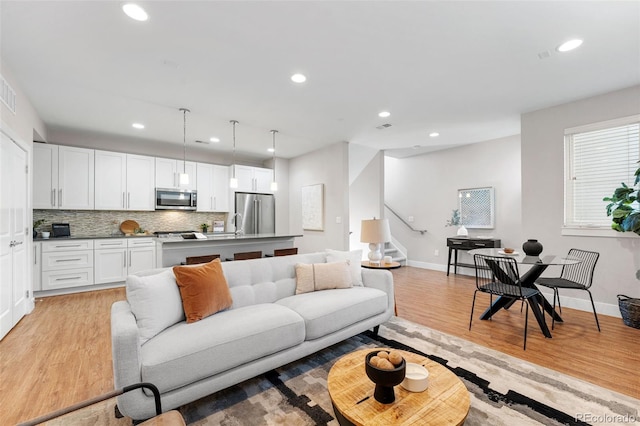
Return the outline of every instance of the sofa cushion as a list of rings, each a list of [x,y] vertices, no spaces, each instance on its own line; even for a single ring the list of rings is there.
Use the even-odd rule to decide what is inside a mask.
[[[352,279],[352,286],[363,286],[363,281],[361,272],[362,250],[344,251],[339,251],[330,249],[326,249],[327,257],[327,262],[336,262],[341,260],[345,260],[349,261],[350,271]]]
[[[200,320],[206,317],[228,308],[232,305],[232,300],[228,285],[222,270],[220,259],[215,259],[208,263],[195,266],[174,266],[173,270],[180,293],[187,323],[192,323]]]
[[[304,341],[304,320],[296,313],[286,307],[275,304],[260,304],[241,308],[223,311],[197,322],[189,324],[182,322],[163,331],[141,348],[141,381],[154,383],[163,393],[189,384],[299,344]]]
[[[147,276],[140,276],[131,275],[126,278],[126,296],[139,329],[140,344],[144,344],[148,340],[167,328],[177,323],[185,320],[181,297],[172,270],[167,270],[158,274]]]
[[[284,298],[275,303],[288,307],[304,318],[306,334],[305,340],[312,340],[329,334],[385,311],[388,305],[388,298],[386,293],[380,290],[366,287],[354,287],[346,289],[337,289],[307,293]]]
[[[300,294],[318,290],[337,289],[342,289],[351,287],[351,278],[347,261],[338,261],[340,262],[309,264],[296,264],[295,268],[296,272],[296,294]]]

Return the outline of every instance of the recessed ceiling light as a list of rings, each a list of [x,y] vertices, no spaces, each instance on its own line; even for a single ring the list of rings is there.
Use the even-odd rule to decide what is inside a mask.
[[[306,81],[306,76],[298,73],[291,76],[291,80],[296,83],[302,83]]]
[[[566,52],[574,49],[580,46],[583,42],[583,40],[578,39],[574,39],[566,42],[557,47],[557,51],[560,52]]]
[[[389,117],[391,115],[390,112],[386,111],[383,111],[378,114],[379,117],[384,118]]]
[[[134,3],[127,3],[122,6],[122,8],[126,15],[135,20],[140,21],[144,21],[148,20],[148,15],[144,9],[140,6]]]
[[[146,127],[143,124],[139,123],[133,123],[132,126],[133,127],[137,129],[143,129]]]
[[[273,148],[268,148],[267,151],[271,153],[275,152],[275,149]]]
[[[220,142],[220,139],[216,137],[212,137],[211,136],[210,141],[216,143]]]
[[[435,137],[438,137],[439,135],[439,133],[437,132],[433,132],[428,135],[433,138]]]

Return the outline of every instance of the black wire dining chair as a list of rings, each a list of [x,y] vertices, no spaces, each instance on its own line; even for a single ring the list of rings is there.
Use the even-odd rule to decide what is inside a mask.
[[[528,322],[529,299],[540,295],[540,292],[535,288],[522,287],[517,264],[514,258],[474,254],[474,260],[476,275],[476,289],[474,293],[469,326],[469,330],[471,330],[474,309],[476,297],[478,291],[490,294],[490,310],[493,303],[493,295],[511,298],[517,300],[521,300],[526,303],[524,335],[524,344],[523,349],[526,350],[526,345]]]
[[[581,263],[567,265],[563,265],[560,277],[555,277],[549,278],[545,277],[536,279],[535,284],[550,288],[554,290],[553,307],[555,312],[556,301],[562,313],[558,289],[569,289],[586,291],[589,295],[598,331],[600,331],[599,323],[592,295],[589,289],[593,282],[593,275],[600,253],[573,248],[568,251],[567,258],[581,259]],[[552,314],[552,330],[554,327],[555,319]]]

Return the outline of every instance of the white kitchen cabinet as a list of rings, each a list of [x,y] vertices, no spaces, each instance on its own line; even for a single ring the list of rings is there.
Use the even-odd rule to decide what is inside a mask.
[[[59,209],[90,210],[94,208],[94,151],[90,149],[35,143],[34,148],[34,199],[33,208],[40,209]]]
[[[273,178],[273,170],[263,168],[241,165],[234,165],[235,171],[235,176],[238,181],[238,187],[235,191],[242,192],[271,193],[270,185]]]
[[[95,155],[95,210],[124,210],[151,211],[155,210],[155,159],[152,157],[96,150]]]
[[[156,241],[152,238],[135,237],[127,240],[128,269],[126,273],[131,274],[141,271],[156,268]]]
[[[95,284],[100,284],[125,281],[127,274],[127,243],[126,239],[105,239],[94,241],[94,280]]]
[[[41,264],[42,248],[40,242],[34,241],[33,246],[33,260],[32,271],[33,291],[42,291],[41,274]]]
[[[94,283],[93,262],[93,240],[69,240],[62,242],[42,242],[42,254],[41,259],[42,263],[41,286],[41,290],[50,290],[91,285]]]
[[[230,194],[229,185],[229,168],[226,166],[215,165],[211,164],[197,163],[197,188],[198,198],[197,211],[202,212],[229,212],[229,198]]]
[[[193,190],[197,189],[197,166],[195,162],[188,161],[185,163],[181,160],[161,158],[155,158],[155,186],[158,188],[177,188]],[[189,176],[189,184],[185,185],[180,185],[179,180],[179,174],[183,172],[184,169]]]
[[[95,284],[103,284],[119,282],[124,282],[129,274],[148,269],[154,269],[156,259],[155,242],[154,238],[134,237],[127,239],[107,239],[95,240],[94,257],[94,268]]]
[[[127,209],[139,211],[155,211],[155,159],[152,157],[137,155],[127,154]]]
[[[229,169],[227,166],[213,165],[213,211],[218,212],[230,212],[230,199],[231,193],[229,185]]]

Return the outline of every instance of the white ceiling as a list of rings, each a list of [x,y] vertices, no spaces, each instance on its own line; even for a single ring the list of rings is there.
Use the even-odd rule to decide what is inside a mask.
[[[129,137],[183,143],[182,106],[192,110],[187,117],[187,142],[218,136],[222,141],[207,148],[227,153],[232,149],[230,119],[237,119],[237,152],[268,158],[272,139],[269,129],[277,129],[277,155],[287,159],[342,140],[390,151],[391,155],[402,156],[519,134],[521,113],[640,84],[640,1],[532,1],[522,2],[494,1],[139,1],[151,18],[139,23],[122,14],[120,1],[0,1],[2,59],[49,128],[83,130]],[[562,54],[554,50],[561,42],[577,37],[585,40],[578,50]],[[288,79],[295,71],[307,74],[307,82],[298,86]],[[133,122],[143,122],[147,127],[142,131],[131,128]],[[393,115],[383,120],[376,115],[386,109]],[[375,127],[387,123],[393,126],[380,131]],[[441,134],[437,139],[427,135],[435,130]]]

